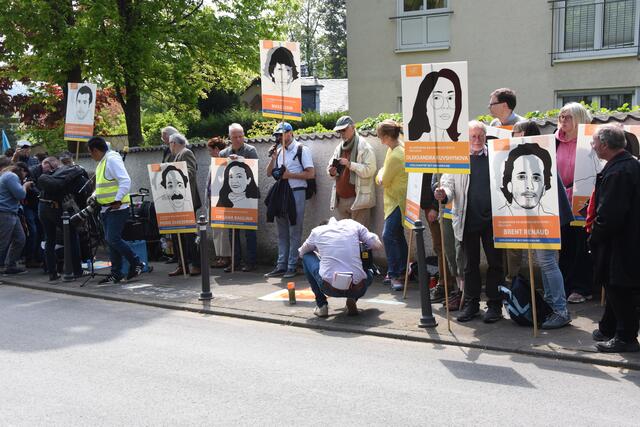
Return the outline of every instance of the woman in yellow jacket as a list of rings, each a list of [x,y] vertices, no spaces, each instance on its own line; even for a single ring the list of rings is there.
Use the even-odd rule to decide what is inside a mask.
[[[399,139],[401,128],[400,124],[388,118],[377,125],[377,135],[381,142],[388,147],[383,167],[379,171],[376,178],[377,185],[383,185],[384,195],[384,219],[383,239],[388,265],[388,271],[387,275],[391,282],[392,289],[398,291],[402,290],[404,283],[401,278],[408,254],[408,248],[404,233],[403,222],[408,176],[404,169],[404,145]]]

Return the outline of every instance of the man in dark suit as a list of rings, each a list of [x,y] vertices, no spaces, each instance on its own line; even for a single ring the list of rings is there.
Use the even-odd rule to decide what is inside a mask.
[[[169,148],[171,152],[170,158],[172,162],[177,162],[184,161],[187,163],[188,175],[188,179],[191,185],[191,194],[193,203],[194,213],[202,206],[197,184],[197,162],[195,156],[191,150],[187,148],[187,140],[185,136],[176,132],[169,137]],[[201,271],[200,266],[200,257],[195,242],[195,234],[187,234],[183,233],[178,235],[173,235],[173,244],[174,250],[178,250],[179,246],[178,238],[181,239],[185,262],[184,267],[180,259],[177,269],[169,274],[169,276],[177,276],[182,275],[186,271],[192,276],[200,275]],[[189,268],[189,263],[191,263],[191,268]]]
[[[601,125],[593,135],[592,146],[599,158],[608,161],[596,178],[595,190],[588,211],[586,228],[592,232],[589,240],[594,262],[594,277],[596,284],[604,286],[606,293],[606,308],[598,329],[593,332],[593,337],[597,342],[596,347],[598,351],[607,353],[634,352],[640,351],[640,346],[637,339],[639,327],[638,315],[634,303],[634,293],[640,291],[640,270],[637,265],[640,258],[640,225],[638,221],[640,214],[640,162],[625,150],[626,143],[623,131],[618,125]]]

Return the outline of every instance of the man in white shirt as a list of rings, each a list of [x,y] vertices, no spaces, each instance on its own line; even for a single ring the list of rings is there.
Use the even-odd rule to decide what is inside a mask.
[[[382,243],[377,235],[368,231],[363,225],[351,219],[346,219],[338,221],[332,217],[325,225],[321,225],[313,229],[307,239],[298,250],[299,255],[302,259],[305,274],[315,295],[317,306],[313,313],[319,317],[328,317],[328,305],[326,296],[347,298],[346,305],[348,315],[358,315],[356,304],[357,299],[363,296],[373,280],[373,272],[369,270],[365,272],[362,265],[360,243],[364,244],[368,249],[382,249]]]
[[[129,216],[129,210],[130,198],[129,193],[131,181],[120,154],[114,151],[110,151],[106,141],[100,137],[93,137],[88,142],[88,148],[92,159],[98,162],[95,177],[96,188],[95,195],[97,201],[101,206],[101,217],[105,233],[105,239],[109,248],[109,254],[112,268],[111,274],[99,282],[101,283],[118,283],[123,279],[122,268],[122,257],[126,258],[130,267],[126,278],[128,280],[138,276],[144,271],[145,265],[131,248],[127,242],[122,239],[122,232]]]
[[[279,277],[290,278],[295,277],[298,257],[297,249],[301,239],[306,198],[307,180],[315,178],[315,170],[310,149],[294,139],[292,126],[286,122],[281,122],[274,131],[277,138],[281,138],[282,144],[284,144],[284,165],[283,161],[282,148],[275,150],[267,167],[267,176],[272,176],[277,179],[287,179],[295,200],[296,216],[295,224],[291,224],[288,216],[276,216],[278,236],[278,258],[276,268],[264,276],[267,277]]]

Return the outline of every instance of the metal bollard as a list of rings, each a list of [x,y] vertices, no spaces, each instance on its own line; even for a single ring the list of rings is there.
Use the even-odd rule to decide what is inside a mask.
[[[421,221],[419,220],[415,222],[413,231],[416,233],[416,237],[418,273],[418,278],[420,293],[420,297],[422,317],[418,326],[425,328],[432,328],[437,326],[437,323],[433,315],[428,284],[428,280],[426,268],[426,264],[424,244],[424,237],[423,235],[425,228]]]
[[[210,268],[208,250],[208,240],[207,236],[208,222],[204,215],[200,215],[198,221],[201,264],[201,270],[202,290],[199,297],[199,300],[203,301],[212,299],[213,297],[210,286],[210,276],[209,274]]]
[[[74,281],[73,265],[71,246],[70,223],[70,217],[68,213],[64,212],[62,216],[63,232],[64,256],[64,264],[62,280],[66,282]]]

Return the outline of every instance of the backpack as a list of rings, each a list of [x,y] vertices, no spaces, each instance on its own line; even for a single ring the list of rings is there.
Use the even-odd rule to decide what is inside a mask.
[[[317,193],[317,187],[315,178],[305,180],[307,183],[305,194],[305,200],[312,199],[313,195]],[[298,147],[297,152],[293,159],[294,160],[297,158],[304,170],[304,166],[302,163],[302,159],[301,159],[303,147],[302,143]]]
[[[533,326],[533,319],[531,305],[530,285],[528,281],[520,275],[513,278],[511,289],[499,285],[499,290],[503,298],[503,303],[511,319],[520,326]],[[536,302],[537,322],[539,327],[543,323],[545,318],[553,312],[552,308],[549,305],[536,289],[535,294]]]

